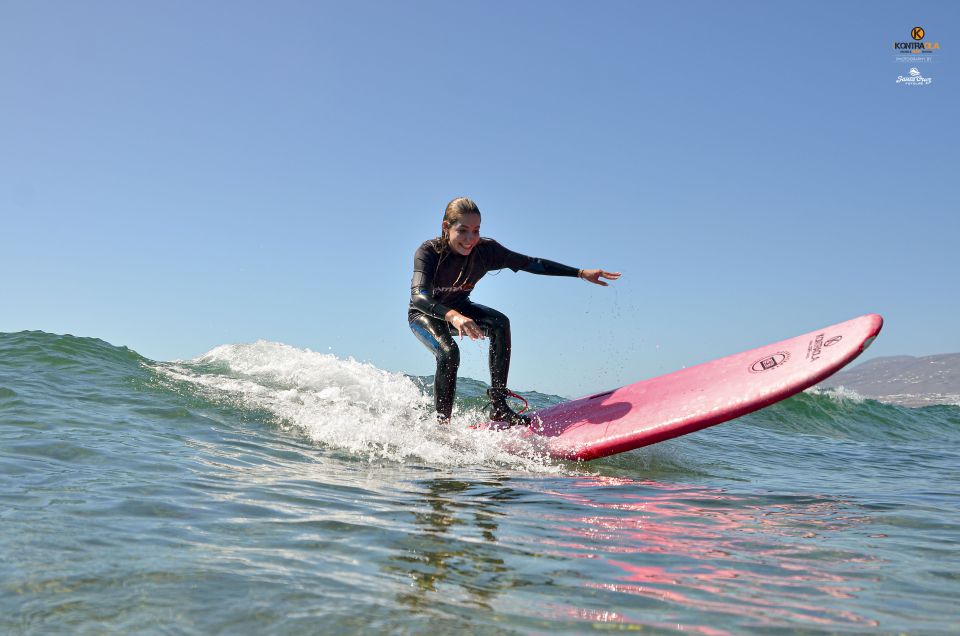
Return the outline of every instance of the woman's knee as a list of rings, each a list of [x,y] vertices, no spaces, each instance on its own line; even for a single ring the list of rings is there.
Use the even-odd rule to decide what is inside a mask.
[[[459,366],[460,362],[460,352],[457,345],[453,342],[452,346],[443,346],[439,347],[436,354],[438,370],[455,373]]]
[[[509,333],[510,329],[510,320],[505,314],[485,307],[484,315],[477,321],[488,333]]]

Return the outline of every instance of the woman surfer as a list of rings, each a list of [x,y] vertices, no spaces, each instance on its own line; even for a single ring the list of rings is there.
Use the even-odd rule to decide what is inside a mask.
[[[600,269],[578,269],[544,259],[526,256],[510,251],[492,239],[480,237],[481,216],[477,205],[469,198],[459,197],[448,203],[443,218],[441,236],[424,242],[415,252],[408,320],[412,332],[435,356],[437,365],[434,383],[436,409],[440,423],[449,422],[453,406],[459,362],[459,349],[451,332],[451,325],[461,339],[466,335],[473,340],[490,338],[489,359],[491,387],[487,392],[492,404],[490,420],[517,425],[529,424],[529,418],[514,412],[506,402],[509,392],[507,385],[511,348],[509,319],[503,313],[470,301],[469,295],[476,284],[488,271],[506,268],[544,275],[578,277],[598,285],[607,286],[601,279],[616,280],[621,274]]]

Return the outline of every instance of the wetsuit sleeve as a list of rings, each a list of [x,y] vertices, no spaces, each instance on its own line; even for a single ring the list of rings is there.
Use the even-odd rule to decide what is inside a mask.
[[[580,272],[578,268],[565,265],[545,259],[534,257],[528,257],[529,260],[526,266],[519,268],[524,271],[536,274],[554,276],[559,276],[578,277]]]
[[[437,268],[439,255],[425,245],[419,248],[415,254],[413,273],[411,284],[411,307],[425,314],[445,320],[446,313],[451,309],[432,299],[434,283],[434,278]]]
[[[578,277],[580,270],[575,268],[542,258],[526,256],[512,251],[493,241],[494,246],[492,269],[510,268],[514,271],[522,271],[542,275]]]

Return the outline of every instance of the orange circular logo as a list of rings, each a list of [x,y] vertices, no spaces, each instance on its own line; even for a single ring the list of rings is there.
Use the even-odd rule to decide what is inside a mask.
[[[911,35],[914,40],[921,40],[924,38],[925,32],[922,27],[917,26],[912,29]]]

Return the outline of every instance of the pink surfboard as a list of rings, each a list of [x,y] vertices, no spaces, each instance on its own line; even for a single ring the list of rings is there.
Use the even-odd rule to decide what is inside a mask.
[[[869,314],[797,337],[681,370],[676,372],[545,408],[532,415],[533,423],[521,435],[546,438],[546,450],[555,458],[589,460],[623,452],[694,432],[747,414],[787,398],[827,378],[852,361],[870,345],[880,332],[883,322],[881,315]],[[478,428],[498,427],[497,423],[487,423]]]

